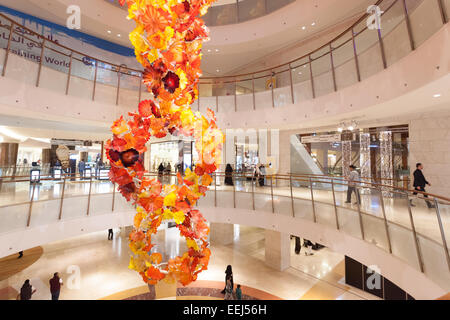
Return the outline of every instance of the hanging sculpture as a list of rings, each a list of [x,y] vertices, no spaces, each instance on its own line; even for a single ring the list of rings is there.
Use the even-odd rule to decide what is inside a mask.
[[[110,179],[113,183],[118,184],[118,189],[128,201],[133,201],[137,208],[137,213],[134,218],[134,230],[129,234],[130,247],[133,254],[128,267],[138,272],[146,283],[154,284],[163,279],[170,282],[177,281],[184,285],[196,280],[199,273],[207,268],[211,252],[207,240],[209,229],[201,213],[193,208],[199,198],[204,195],[212,181],[211,175],[220,165],[224,135],[217,127],[214,112],[208,109],[207,115],[209,119],[191,110],[190,105],[198,98],[198,84],[201,73],[200,67],[202,43],[208,38],[208,31],[200,17],[205,14],[215,0],[121,0],[121,5],[128,4],[129,18],[136,22],[137,27],[130,35],[137,59],[145,68],[143,82],[156,99],[140,101],[138,113],[129,113],[131,120],[126,120],[122,117],[114,122],[112,128],[113,138],[106,143],[107,156],[111,162]],[[193,137],[199,158],[194,171],[187,169],[184,177],[178,172],[176,185],[162,185],[158,180],[146,177],[141,155],[146,151],[146,144],[151,137],[162,138],[168,135]],[[175,222],[182,236],[186,238],[188,250],[182,255],[163,263],[161,253],[152,252],[152,237],[163,220],[170,220]]]

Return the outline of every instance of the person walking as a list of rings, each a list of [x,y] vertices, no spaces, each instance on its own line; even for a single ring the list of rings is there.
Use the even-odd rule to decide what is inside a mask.
[[[232,277],[228,277],[226,281],[225,293],[224,300],[233,300],[233,292]]]
[[[30,284],[30,280],[28,279],[27,279],[22,286],[19,293],[18,298],[20,297],[20,300],[29,300],[33,297],[32,296],[36,291],[36,289]]]
[[[300,237],[295,236],[295,252],[298,256],[300,254],[301,250],[301,241]]]
[[[80,180],[84,178],[85,164],[85,163],[82,159],[78,164],[78,169],[80,177]]]
[[[425,189],[426,185],[432,186],[431,185],[425,178],[422,171],[423,167],[422,163],[417,163],[416,165],[416,169],[413,174],[414,175],[414,179],[413,186],[416,191],[425,192],[426,192]],[[426,203],[428,208],[435,208],[435,207],[429,200],[425,200]],[[410,199],[410,205],[414,207],[415,206],[412,202],[412,199]],[[428,198],[428,194],[422,195],[426,198]],[[416,195],[419,193],[415,192],[412,194]]]
[[[59,300],[60,292],[62,284],[63,286],[63,282],[62,280],[59,276],[59,272],[55,272],[53,278],[52,277],[49,281],[52,300]]]
[[[258,167],[258,181],[260,186],[263,187],[265,184],[265,177],[266,173],[265,166],[262,164],[261,163]]]
[[[242,294],[241,285],[239,284],[237,285],[236,294],[236,300],[242,300]]]
[[[228,265],[225,272],[226,276],[225,277],[225,288],[223,289],[221,293],[224,294],[226,293],[227,281],[230,280],[231,284],[231,289],[233,292],[234,285],[233,281],[233,277],[232,266],[230,265]]]
[[[231,165],[229,164],[227,164],[225,171],[225,185],[229,186],[233,186],[234,185],[233,180],[233,169]]]
[[[349,166],[350,170],[350,172],[348,180],[347,201],[344,203],[351,203],[351,199],[353,191],[356,194],[357,202],[354,203],[356,204],[360,203],[360,197],[359,192],[356,187],[356,183],[360,180],[358,172],[357,173],[356,168],[354,165],[350,165],[352,166]]]
[[[113,240],[113,234],[114,236],[113,232],[113,229],[108,229],[108,240]]]

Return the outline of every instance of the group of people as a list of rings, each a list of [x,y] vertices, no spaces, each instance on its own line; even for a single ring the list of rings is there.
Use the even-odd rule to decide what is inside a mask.
[[[252,180],[257,179],[260,187],[267,185],[266,184],[266,167],[264,164],[260,164],[250,168],[251,172],[251,177],[250,177]],[[232,164],[227,164],[225,171],[225,185],[229,186],[233,186],[234,184],[233,177],[233,173],[234,171],[231,165]]]
[[[241,286],[238,284],[235,291],[234,290],[234,285],[232,267],[231,265],[228,265],[225,272],[225,287],[222,291],[221,293],[224,294],[224,300],[242,300],[242,293]]]
[[[59,277],[59,273],[55,272],[52,278],[49,280],[51,297],[52,300],[59,300],[60,293],[61,287],[63,283],[62,279]],[[26,279],[20,290],[20,292],[17,297],[17,300],[29,300],[31,299],[33,294],[37,291],[31,284],[29,279]]]
[[[435,208],[435,205],[430,201],[425,189],[427,185],[432,186],[426,179],[422,171],[424,167],[422,163],[416,163],[416,169],[413,174],[414,179],[413,184],[414,190],[417,191],[412,194],[416,197],[420,192],[425,199],[425,203],[429,209]],[[360,177],[354,165],[350,165],[350,173],[348,177],[348,181],[347,198],[346,203],[351,203],[352,194],[355,193],[356,199],[355,205],[361,203],[360,195],[356,184],[360,181]],[[410,199],[410,206],[413,207],[417,206],[413,203],[413,199]]]

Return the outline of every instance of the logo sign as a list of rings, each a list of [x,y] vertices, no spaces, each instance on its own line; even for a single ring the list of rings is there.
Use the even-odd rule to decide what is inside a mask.
[[[341,134],[330,134],[326,135],[308,136],[306,136],[301,138],[301,142],[304,143],[312,143],[329,142],[331,143],[336,142],[340,142],[341,140]]]
[[[69,16],[66,21],[66,25],[68,29],[77,29],[77,30],[81,29],[81,10],[79,6],[75,5],[70,5],[69,7],[68,5],[66,12]]]
[[[369,30],[381,30],[381,17],[384,12],[385,11],[381,11],[380,7],[375,5],[368,6],[367,13],[371,15],[367,18],[367,26]]]

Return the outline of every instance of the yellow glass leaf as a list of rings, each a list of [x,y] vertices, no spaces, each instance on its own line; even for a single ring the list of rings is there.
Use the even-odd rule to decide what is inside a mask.
[[[180,224],[182,224],[184,222],[185,218],[184,212],[183,211],[179,211],[174,213],[173,212],[173,217],[175,221],[175,223]]]
[[[176,198],[177,198],[175,193],[169,193],[164,199],[164,206],[168,207],[172,207],[175,206]]]
[[[165,220],[169,220],[173,219],[173,214],[170,210],[166,209],[165,211],[164,209],[163,218]]]
[[[186,240],[188,248],[192,248],[196,251],[199,251],[199,247],[195,240],[189,239]]]

